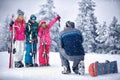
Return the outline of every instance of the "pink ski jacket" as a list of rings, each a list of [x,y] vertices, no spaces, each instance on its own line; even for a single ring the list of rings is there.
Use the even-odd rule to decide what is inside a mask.
[[[50,45],[52,42],[51,38],[50,37],[50,29],[55,23],[59,18],[59,16],[58,16],[52,20],[47,26],[47,28],[45,28],[45,29],[40,26],[38,33],[38,34],[40,38],[40,45],[42,45],[45,41],[46,45]]]
[[[14,28],[15,32],[14,36],[15,40],[19,40],[20,41],[25,40],[25,32],[24,34],[25,30],[25,21],[21,21],[19,24],[18,21],[15,21],[14,24]],[[13,30],[11,26],[10,29],[11,32]],[[20,26],[20,24],[21,24],[21,25]]]

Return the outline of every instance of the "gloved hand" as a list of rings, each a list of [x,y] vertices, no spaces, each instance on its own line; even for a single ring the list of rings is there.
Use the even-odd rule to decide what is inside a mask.
[[[59,21],[60,21],[60,17],[61,18],[58,14],[57,16]]]
[[[62,18],[58,15],[57,15],[59,23],[59,28],[60,26],[60,18]]]
[[[14,22],[15,21],[11,21],[9,25],[9,26],[13,26]]]
[[[31,50],[30,55],[33,56],[36,54],[36,51],[34,51],[32,52]]]
[[[16,48],[13,49],[13,54],[17,53],[16,52]],[[8,49],[8,53],[11,53],[11,49],[9,47]]]
[[[8,53],[12,52],[11,51],[11,50],[8,46]]]
[[[13,54],[17,53],[16,52],[16,48],[13,49]]]

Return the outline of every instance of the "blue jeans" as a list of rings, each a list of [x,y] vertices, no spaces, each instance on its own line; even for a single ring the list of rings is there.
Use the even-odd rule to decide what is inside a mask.
[[[32,58],[32,52],[31,54],[33,48],[33,50],[34,54],[35,52],[35,58],[37,54],[36,55],[37,51],[37,44],[35,43],[32,44],[28,43],[26,45],[26,49],[25,60],[25,64],[32,64],[33,63]]]

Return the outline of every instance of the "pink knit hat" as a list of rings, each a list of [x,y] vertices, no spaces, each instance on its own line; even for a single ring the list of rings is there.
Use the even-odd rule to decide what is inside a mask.
[[[45,20],[41,20],[40,23],[43,24],[45,23],[46,25],[46,21]]]

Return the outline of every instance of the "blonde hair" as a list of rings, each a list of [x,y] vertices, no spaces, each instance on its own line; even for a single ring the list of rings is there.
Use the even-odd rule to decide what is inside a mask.
[[[45,28],[49,27],[48,26],[47,24]],[[40,24],[40,27],[42,27],[42,24]]]
[[[23,19],[22,21],[19,17],[19,14],[16,20],[19,26],[20,27],[24,25],[25,25],[25,20]]]

